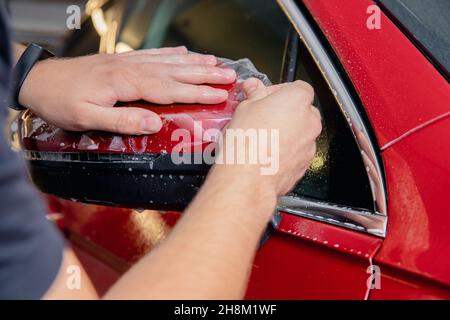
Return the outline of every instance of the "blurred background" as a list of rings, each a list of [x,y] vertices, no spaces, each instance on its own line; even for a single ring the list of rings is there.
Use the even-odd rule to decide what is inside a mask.
[[[29,43],[31,42],[38,43],[57,52],[61,52],[65,41],[70,32],[66,26],[67,15],[66,11],[69,5],[78,5],[84,12],[86,0],[6,0],[9,4],[12,20],[12,25],[14,38],[17,42],[24,43]]]
[[[274,0],[96,0],[6,0],[9,4],[10,8],[14,40],[24,44],[34,42],[51,50],[58,56],[71,57],[101,52],[108,53],[118,53],[131,50],[170,46],[184,45],[193,51],[212,54],[233,59],[249,58],[260,71],[268,75],[273,83],[279,80],[288,22]],[[69,6],[79,5],[81,26],[79,30],[71,30],[66,26],[72,12],[67,12]]]

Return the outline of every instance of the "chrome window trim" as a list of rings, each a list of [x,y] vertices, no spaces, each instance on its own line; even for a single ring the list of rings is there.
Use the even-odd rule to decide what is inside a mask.
[[[328,54],[306,18],[297,5],[293,0],[276,0],[298,33],[300,38],[307,48],[334,95],[339,106],[348,123],[362,156],[362,159],[366,166],[374,203],[373,212],[320,202],[316,202],[298,197],[287,196],[279,198],[277,210],[302,216],[379,236],[385,237],[387,221],[387,199],[385,183],[381,165],[378,160],[373,142],[358,111],[356,104]],[[337,218],[330,221],[324,220],[322,214],[328,215],[332,214]],[[361,225],[361,217],[368,218]],[[368,160],[372,166],[372,170],[369,170]]]
[[[385,237],[387,217],[383,215],[359,208],[346,207],[341,205],[294,196],[285,196],[278,199],[277,207],[278,211],[300,216],[319,221],[358,231],[375,235],[381,237]]]

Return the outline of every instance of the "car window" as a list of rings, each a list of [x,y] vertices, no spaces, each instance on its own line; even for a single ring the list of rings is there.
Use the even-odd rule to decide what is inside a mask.
[[[233,59],[248,57],[260,71],[266,73],[273,82],[278,82],[282,65],[285,43],[289,28],[288,20],[274,0],[229,0],[225,1],[207,0],[177,0],[175,1],[156,1],[149,3],[142,0],[139,4],[140,10],[131,14],[129,26],[136,20],[142,21],[142,12],[144,8],[151,13],[151,19],[146,24],[147,30],[145,35],[141,35],[140,45],[134,45],[134,49],[184,45],[193,51],[208,53]],[[310,82],[316,90],[316,98],[315,105],[321,110],[324,128],[318,142],[318,152],[305,176],[295,188],[292,194],[354,207],[373,208],[373,202],[365,168],[358,148],[346,121],[339,108],[330,89],[304,45],[300,43],[296,78]],[[126,35],[127,25],[123,31]]]
[[[308,171],[292,192],[293,195],[305,196],[342,205],[368,209],[373,208],[373,201],[365,167],[362,160],[361,155],[349,126],[336,101],[333,94],[311,56],[304,45],[300,42],[297,64],[296,78],[310,83],[315,88],[315,99],[314,104],[321,112],[323,124],[323,130],[317,142],[317,152]]]
[[[208,53],[233,59],[248,57],[260,71],[266,73],[274,83],[279,81],[286,38],[289,30],[289,21],[274,0],[229,0],[225,1],[207,0],[134,0],[126,13],[126,23],[122,26],[117,43],[122,43],[134,49],[184,45],[193,51]],[[309,170],[301,181],[295,187],[292,194],[349,206],[372,209],[373,202],[365,168],[358,148],[346,120],[341,112],[333,94],[304,45],[300,42],[296,78],[307,81],[312,84],[316,91],[315,105],[320,109],[323,119],[323,131],[318,141],[318,150]]]
[[[212,54],[232,59],[249,58],[261,72],[266,73],[274,84],[279,81],[285,41],[289,23],[287,19],[275,1],[271,0],[229,0],[225,1],[209,0],[175,0],[171,1],[150,1],[145,4],[138,0],[140,9],[130,14],[130,21],[128,25],[132,25],[139,20],[141,24],[147,24],[147,31],[139,47],[144,48],[185,45],[192,51]],[[135,38],[129,40],[128,26],[125,26],[122,41],[129,42],[135,41],[137,33],[133,32]],[[142,20],[142,7],[150,13],[150,23]]]

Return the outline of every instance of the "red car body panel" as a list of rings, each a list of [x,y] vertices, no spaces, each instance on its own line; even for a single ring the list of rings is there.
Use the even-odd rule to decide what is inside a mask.
[[[450,92],[448,83],[427,59],[388,17],[381,12],[381,29],[369,30],[366,23],[369,16],[366,9],[374,3],[370,0],[304,0],[305,3],[335,51],[356,89],[372,124],[380,146],[382,147],[425,122],[450,112]]]
[[[332,1],[326,0],[305,0],[306,5],[330,42],[358,92],[382,149],[385,149],[382,155],[385,166],[388,191],[388,226],[387,237],[374,263],[385,264],[396,269],[407,270],[426,278],[450,285],[450,221],[448,199],[450,187],[450,146],[446,140],[450,131],[450,87],[445,79],[397,27],[382,13],[381,30],[369,30],[366,25],[368,7],[374,3],[367,0]],[[401,277],[398,273],[397,278],[389,282],[391,286],[386,297],[409,297],[407,280],[403,288]],[[410,296],[427,297],[427,286],[422,286],[423,290]],[[448,297],[448,290],[443,294],[430,293],[430,297]],[[384,297],[374,289],[374,297]],[[397,296],[392,290],[398,290]]]
[[[371,261],[383,241],[379,238],[299,217],[283,214],[283,219],[276,232],[260,249],[256,255],[246,298],[252,299],[362,299],[368,296],[367,282],[369,275],[367,268],[371,265]],[[62,213],[63,218],[59,226],[66,232],[99,293],[103,293],[134,263],[167,236],[181,214],[173,212],[164,213],[148,210],[140,212],[136,210],[90,205],[49,197],[50,211]]]
[[[380,238],[366,235],[323,223],[283,213],[283,219],[276,232],[258,252],[255,259],[246,297],[250,299],[361,299],[367,297],[369,292],[367,284],[370,274],[367,270],[371,264],[371,260],[377,251],[382,242]]]
[[[447,300],[450,299],[450,294],[447,286],[441,286],[432,282],[423,281],[419,278],[409,278],[404,274],[398,273],[385,267],[380,267],[383,269],[380,282],[382,287],[378,290],[372,290],[370,296],[370,300],[402,300],[443,299]]]
[[[402,269],[450,285],[450,209],[448,200],[450,193],[450,145],[447,138],[450,132],[450,118],[446,118],[424,129],[397,143],[383,153],[388,184],[389,198],[389,215],[388,236],[384,242],[383,247],[375,259],[379,262]]]
[[[99,258],[98,255],[92,254],[92,251],[86,250],[78,245],[72,242],[71,246],[78,258],[80,262],[84,267],[87,272],[92,283],[99,296],[103,296],[108,290],[120,277],[121,273],[116,270]]]
[[[444,118],[408,135],[412,130],[429,121],[450,113],[450,92],[448,84],[444,78],[398,28],[381,12],[381,30],[369,30],[366,25],[368,7],[374,3],[368,0],[304,0],[305,4],[332,46],[354,85],[367,113],[382,152],[388,191],[388,223],[387,238],[383,239],[296,216],[286,214],[278,229],[256,255],[246,297],[252,299],[280,298],[295,299],[359,299],[422,298],[450,298],[450,217],[448,208],[450,148],[446,138],[450,130],[450,118]],[[175,213],[160,214],[149,211],[140,213],[132,210],[95,206],[51,198],[51,211],[63,213],[63,227],[68,233],[99,292],[104,292],[126,269],[167,235],[179,216]],[[367,290],[368,268],[373,262],[381,267],[381,289]]]

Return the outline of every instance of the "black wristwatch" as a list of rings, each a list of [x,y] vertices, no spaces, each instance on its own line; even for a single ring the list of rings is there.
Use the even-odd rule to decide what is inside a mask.
[[[22,86],[26,78],[33,67],[38,61],[44,60],[55,56],[53,53],[45,49],[38,45],[34,44],[30,44],[24,52],[18,61],[14,69],[13,75],[12,88],[12,99],[13,97],[11,108],[20,111],[27,109],[19,104],[19,94]]]

